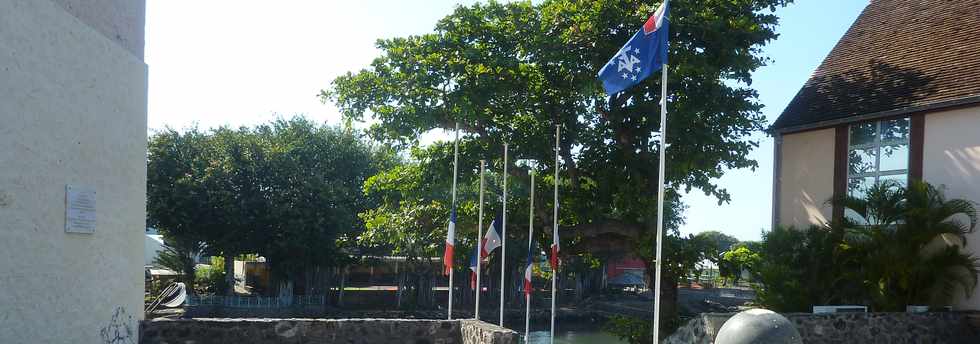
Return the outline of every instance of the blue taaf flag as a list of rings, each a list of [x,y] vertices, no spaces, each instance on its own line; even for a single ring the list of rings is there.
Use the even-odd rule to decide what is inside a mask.
[[[656,71],[661,69],[667,62],[667,55],[669,24],[668,15],[669,6],[667,0],[665,0],[658,9],[647,21],[642,27],[599,72],[598,77],[602,82],[606,93],[611,96],[639,83]]]

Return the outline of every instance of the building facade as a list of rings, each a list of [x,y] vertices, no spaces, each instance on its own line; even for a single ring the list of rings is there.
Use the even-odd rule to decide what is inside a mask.
[[[143,60],[144,0],[0,0],[0,272],[0,343],[135,343],[138,339],[138,322],[143,312],[143,242],[145,220],[147,67]]]
[[[848,215],[848,210],[834,207],[827,200],[840,195],[861,196],[865,188],[877,182],[889,180],[901,183],[916,179],[943,186],[947,198],[961,198],[980,202],[980,29],[980,0],[872,0],[772,126],[771,130],[776,140],[775,153],[773,225],[801,227],[825,223]],[[980,310],[980,292],[958,301],[955,306],[961,309]],[[968,250],[980,256],[980,233],[974,233],[968,240]]]

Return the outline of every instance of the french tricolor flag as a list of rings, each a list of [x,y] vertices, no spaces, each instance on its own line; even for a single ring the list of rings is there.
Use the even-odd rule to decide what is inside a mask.
[[[474,245],[473,254],[471,257],[470,264],[471,275],[470,273],[470,281],[471,289],[476,289],[477,277],[477,273],[478,265],[480,260],[479,257],[478,247]]]
[[[551,247],[551,255],[549,260],[552,270],[557,270],[560,263],[559,255],[560,251],[559,241],[557,232],[554,232],[554,241]]]
[[[448,276],[453,267],[454,245],[455,230],[456,220],[456,209],[452,208],[451,214],[450,221],[448,225],[447,236],[445,246],[445,250],[443,259],[444,267],[444,275]]]
[[[524,274],[524,290],[525,294],[529,296],[533,292],[532,279],[532,273],[533,261],[532,248],[534,246],[533,244],[529,246],[527,257],[527,263],[526,268]]]
[[[481,245],[482,249],[481,254],[481,258],[485,259],[497,248],[501,246],[500,226],[501,222],[497,219],[494,219],[491,223],[484,237],[483,241]]]

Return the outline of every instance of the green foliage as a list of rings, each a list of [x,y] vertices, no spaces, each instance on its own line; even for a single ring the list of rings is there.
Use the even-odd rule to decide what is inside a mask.
[[[602,330],[610,333],[631,344],[650,343],[652,336],[652,321],[624,316],[613,316],[603,324]]]
[[[709,260],[709,258],[717,249],[712,241],[708,240],[704,236],[690,235],[686,237],[672,236],[666,238],[664,252],[668,253],[667,259],[663,268],[674,276],[683,276],[694,275],[697,279],[704,269],[704,262]]]
[[[193,282],[195,274],[195,263],[194,259],[202,250],[201,245],[190,245],[192,246],[183,245],[178,241],[170,240],[158,254],[153,263],[157,266],[173,271],[177,273],[177,281],[184,283],[193,288]]]
[[[760,283],[756,286],[757,301],[768,308],[778,312],[810,312],[813,305],[828,304],[864,304],[853,297],[854,288],[841,286],[854,280],[845,277],[846,268],[838,265],[837,252],[840,245],[841,236],[839,231],[819,226],[813,226],[806,228],[778,227],[771,231],[763,233],[763,240],[759,251],[760,259],[752,269],[753,279]]]
[[[644,319],[624,316],[612,316],[602,325],[602,330],[610,333],[631,344],[649,343],[652,338],[652,321],[648,319]],[[668,319],[663,320],[660,332],[661,336],[661,340],[667,337],[682,325],[682,319],[678,317],[673,317]]]
[[[719,272],[722,277],[731,279],[733,283],[738,283],[744,270],[752,270],[761,260],[761,256],[757,253],[744,246],[739,246],[723,253],[721,260],[719,262]]]
[[[867,190],[865,199],[844,198],[833,201],[849,210],[845,221],[831,225],[816,226],[803,230],[779,228],[764,234],[760,261],[753,272],[760,284],[757,297],[760,303],[774,310],[786,312],[810,310],[814,304],[864,304],[877,311],[903,311],[906,305],[946,306],[959,290],[969,295],[976,286],[978,275],[978,259],[963,249],[967,234],[972,232],[977,222],[976,210],[971,202],[957,199],[947,200],[940,189],[921,181],[912,181],[907,188],[897,184],[887,183],[876,185]]]
[[[224,268],[225,268],[224,261],[221,257],[211,257],[210,266],[202,266],[198,268],[195,274],[195,285],[198,292],[213,293],[220,293],[224,291],[228,288]]]
[[[698,240],[704,242],[705,254],[705,258],[713,263],[717,264],[722,257],[722,254],[730,250],[734,245],[741,243],[737,238],[717,231],[706,231],[696,234],[694,237]]]
[[[615,223],[622,229],[614,251],[629,250],[651,262],[655,237],[658,184],[657,141],[653,139],[659,128],[660,79],[654,77],[619,95],[606,98],[595,75],[660,4],[633,0],[550,0],[535,4],[530,2],[490,3],[460,7],[437,23],[432,33],[377,41],[381,53],[368,68],[336,78],[321,99],[337,104],[347,121],[374,119],[369,136],[404,147],[414,147],[421,135],[437,129],[452,130],[458,121],[462,130],[460,152],[461,210],[457,238],[475,238],[473,204],[479,159],[490,159],[490,171],[500,171],[500,146],[510,143],[510,157],[537,160],[538,195],[546,195],[556,182],[561,184],[560,228],[574,230],[576,226]],[[770,12],[790,0],[676,0],[672,2],[670,67],[671,149],[667,151],[667,233],[675,233],[682,220],[678,189],[697,189],[725,203],[730,194],[713,183],[726,169],[755,168],[758,164],[746,156],[758,144],[747,137],[764,126],[756,91],[751,88],[751,73],[768,62],[760,48],[776,37],[777,17]],[[452,166],[452,144],[440,143],[423,150],[413,149],[410,166],[392,168],[367,186],[370,192],[380,195],[382,206],[363,215],[377,244],[392,240],[399,250],[429,253],[439,248],[447,219]],[[510,210],[514,219],[527,218],[527,169],[511,168]],[[537,242],[550,242],[550,212],[535,213]],[[559,150],[562,180],[556,181],[549,174],[556,167],[552,139],[556,124],[563,129]],[[583,243],[573,236],[564,236],[562,246],[572,253],[577,245],[604,245],[603,239]],[[681,260],[671,265],[681,272],[689,266],[687,258],[670,256],[666,261]],[[497,209],[498,177],[491,178],[491,204]],[[549,197],[535,203],[538,209],[550,209]],[[508,252],[508,257],[523,257],[520,251]],[[409,233],[392,233],[402,225]]]
[[[946,306],[959,290],[968,297],[977,284],[978,274],[978,259],[964,249],[968,234],[973,232],[977,224],[977,212],[973,202],[960,199],[946,199],[943,190],[921,181],[911,181],[907,187],[892,183],[882,183],[869,188],[864,199],[848,198],[840,202],[854,213],[842,224],[846,229],[845,248],[851,260],[860,263],[872,304],[881,311],[901,311],[907,305]]]
[[[268,258],[274,275],[285,278],[297,278],[308,268],[316,266],[334,266],[347,259],[348,255],[336,246],[364,229],[356,215],[374,206],[374,202],[361,191],[364,181],[391,161],[384,150],[375,149],[349,130],[319,125],[301,117],[288,120],[278,120],[251,128],[220,128],[204,132],[194,128],[182,132],[167,129],[151,136],[149,142],[147,198],[148,222],[177,244],[190,247],[204,243],[208,254],[230,257],[248,253],[259,254]]]

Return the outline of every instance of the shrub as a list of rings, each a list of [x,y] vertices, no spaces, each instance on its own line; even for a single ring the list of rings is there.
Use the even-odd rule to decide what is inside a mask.
[[[197,268],[195,272],[195,284],[199,291],[202,291],[208,293],[220,293],[226,290],[227,283],[225,279],[224,266],[224,260],[220,257],[211,257],[210,266],[202,266]]]
[[[760,260],[752,272],[760,284],[757,288],[758,302],[774,311],[787,312],[809,311],[814,304],[857,304],[870,306],[874,311],[902,311],[908,305],[944,306],[949,304],[957,291],[963,291],[968,297],[976,287],[980,270],[977,258],[963,250],[967,234],[973,231],[977,223],[976,209],[972,202],[957,199],[947,200],[941,189],[920,181],[911,181],[908,187],[888,182],[865,189],[865,198],[844,198],[833,200],[834,204],[847,208],[848,216],[842,222],[803,229],[779,228],[763,233],[764,240],[760,248]]]

